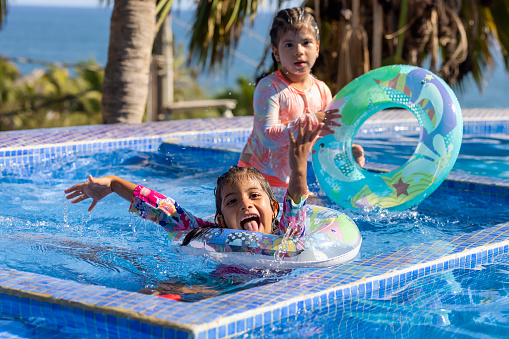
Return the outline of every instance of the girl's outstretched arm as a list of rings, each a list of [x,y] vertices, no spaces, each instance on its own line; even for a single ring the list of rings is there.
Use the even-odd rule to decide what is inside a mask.
[[[68,188],[64,192],[69,195],[65,196],[68,200],[75,199],[70,202],[74,204],[90,198],[93,200],[87,211],[91,212],[98,202],[111,193],[116,193],[127,201],[131,201],[135,189],[137,185],[113,175],[99,178],[95,178],[90,175],[88,176],[89,182],[78,184]]]
[[[311,117],[307,116],[305,118],[300,120],[296,138],[293,133],[289,132],[290,145],[289,150],[289,162],[291,173],[289,183],[288,194],[295,203],[299,203],[302,197],[307,194],[307,159],[310,151],[319,133],[324,125],[323,123],[320,124],[313,129],[310,121]]]
[[[185,230],[202,226],[214,225],[214,223],[195,217],[180,206],[177,202],[170,198],[165,196],[160,193],[128,181],[113,175],[99,178],[95,178],[89,175],[89,182],[78,184],[71,187],[65,190],[67,200],[74,199],[70,203],[78,203],[89,198],[93,200],[87,211],[91,212],[97,203],[111,193],[115,193],[131,203],[130,211],[139,215],[143,218],[157,223],[162,226],[166,231],[171,232],[179,230]]]

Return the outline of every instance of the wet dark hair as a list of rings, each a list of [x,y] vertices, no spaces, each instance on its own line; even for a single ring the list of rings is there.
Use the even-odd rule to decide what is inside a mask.
[[[222,205],[222,192],[225,186],[241,181],[241,174],[246,174],[259,182],[262,189],[268,196],[272,206],[276,206],[275,211],[273,210],[275,216],[272,220],[272,233],[276,233],[278,225],[277,215],[279,214],[279,205],[271,187],[269,183],[263,175],[256,169],[252,167],[241,167],[234,165],[217,179],[217,185],[214,191],[216,204],[216,211],[214,219],[215,225],[213,226],[207,226],[195,228],[188,233],[184,239],[181,246],[188,245],[192,240],[205,234],[212,229],[222,228],[217,222],[218,216],[222,215],[221,207]]]
[[[316,39],[318,43],[320,40],[318,26],[313,16],[302,7],[297,7],[293,8],[285,9],[279,11],[274,18],[270,32],[271,44],[277,48],[281,37],[288,32],[293,31],[298,31],[304,27],[313,28],[316,33]],[[273,53],[272,54],[272,58],[274,65],[274,71],[278,70],[278,63]]]

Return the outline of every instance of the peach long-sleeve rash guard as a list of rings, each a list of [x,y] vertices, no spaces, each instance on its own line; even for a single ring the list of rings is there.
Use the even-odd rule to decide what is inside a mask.
[[[241,160],[256,168],[266,175],[274,176],[287,183],[290,175],[290,171],[288,159],[289,147],[288,129],[295,133],[298,125],[298,119],[308,114],[312,116],[313,127],[319,124],[314,113],[325,109],[332,99],[330,90],[325,83],[310,75],[313,80],[313,85],[305,91],[298,90],[285,80],[279,70],[260,80],[255,90],[253,103],[254,109],[254,121],[253,130],[245,146],[241,156]]]

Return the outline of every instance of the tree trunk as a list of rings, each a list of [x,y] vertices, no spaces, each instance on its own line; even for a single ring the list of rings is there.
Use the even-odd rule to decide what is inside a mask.
[[[148,93],[149,72],[151,53],[155,29],[155,12],[156,0],[115,0],[111,19],[109,48],[103,88],[102,110],[103,118],[103,123],[141,123],[145,109]]]

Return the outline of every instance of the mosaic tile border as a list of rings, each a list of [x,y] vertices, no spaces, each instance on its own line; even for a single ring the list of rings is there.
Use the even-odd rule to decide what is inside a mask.
[[[97,286],[87,285],[9,269],[0,269],[0,312],[17,316],[32,316],[49,315],[51,321],[68,326],[82,326],[96,334],[106,334],[112,337],[125,338],[125,333],[132,337],[162,338],[226,338],[244,334],[304,310],[313,310],[332,302],[366,295],[379,291],[385,291],[404,279],[414,279],[451,269],[491,263],[495,256],[509,251],[509,222],[481,231],[463,235],[444,241],[413,246],[360,261],[346,263],[331,269],[322,269],[290,281],[284,281],[190,304],[179,303],[164,299]],[[251,127],[252,117],[230,119],[210,119],[167,122],[136,125],[90,126],[59,129],[0,133],[0,160],[0,167],[29,167],[36,161],[54,161],[60,157],[106,149],[129,148],[141,150],[156,150],[162,140],[168,139],[173,142],[198,141],[200,145],[220,149],[225,141],[239,145],[237,138],[245,138]],[[509,114],[499,115],[487,112],[497,117],[492,120],[507,127]],[[464,189],[464,178],[460,176],[458,189]],[[501,194],[500,187],[495,185],[495,191],[490,193]],[[493,130],[485,125],[479,133]],[[39,153],[28,153],[37,149]]]
[[[113,142],[136,140],[142,140],[148,138],[159,138],[163,139],[183,135],[205,135],[211,131],[246,130],[251,131],[253,117],[247,116],[246,117],[202,119],[167,121],[128,125],[124,124],[77,126],[72,127],[0,132],[0,158],[11,157],[1,152],[10,151],[17,151],[11,156],[18,156],[18,150],[32,149],[44,147],[65,146],[69,144],[85,144],[95,142],[99,140]],[[463,116],[466,134],[484,134],[503,133],[508,134],[509,128],[509,109],[463,109]],[[407,110],[388,110],[379,113],[366,122],[369,132],[386,131],[404,131],[403,126],[415,126],[410,122],[416,120]]]
[[[255,329],[305,311],[312,311],[334,302],[355,298],[365,298],[373,295],[389,293],[401,283],[458,268],[471,268],[492,263],[496,256],[509,253],[509,222],[473,233],[464,234],[448,239],[411,246],[358,261],[345,263],[336,267],[317,270],[294,279],[263,286],[190,304],[182,303],[147,295],[98,286],[88,285],[10,269],[0,269],[0,311],[3,316],[18,317],[43,317],[51,324],[83,329],[94,335],[106,334],[113,338],[139,337],[148,338],[189,338],[212,339],[225,338],[247,333]]]

